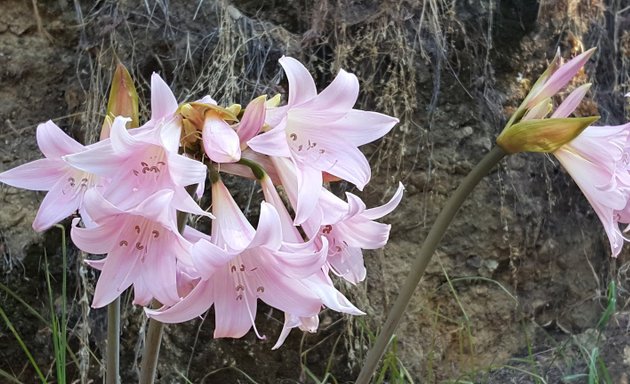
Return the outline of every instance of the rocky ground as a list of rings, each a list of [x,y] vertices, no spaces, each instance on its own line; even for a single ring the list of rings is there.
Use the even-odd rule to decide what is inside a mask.
[[[221,103],[246,102],[255,94],[284,92],[286,84],[276,60],[285,54],[299,58],[313,71],[321,87],[330,81],[340,67],[357,74],[363,87],[359,106],[399,116],[401,124],[384,140],[364,148],[375,170],[374,180],[361,195],[372,206],[388,199],[398,179],[406,185],[406,196],[398,210],[385,219],[393,225],[390,243],[383,251],[365,252],[369,275],[363,285],[342,287],[368,315],[353,319],[323,312],[321,331],[313,336],[294,332],[281,350],[269,351],[281,327],[281,313],[264,308],[257,319],[268,340],[257,340],[253,332],[239,340],[212,340],[212,317],[167,329],[159,364],[160,383],[197,382],[353,382],[370,342],[394,300],[412,259],[441,207],[468,171],[489,150],[505,122],[558,47],[566,58],[594,45],[599,49],[580,78],[594,83],[580,114],[602,114],[601,124],[618,124],[628,119],[630,108],[622,96],[630,90],[630,11],[614,0],[496,2],[483,0],[335,1],[250,1],[143,2],[102,0],[89,5],[65,0],[28,1],[3,0],[0,9],[0,172],[40,156],[34,137],[36,124],[51,119],[80,141],[93,142],[101,125],[108,84],[117,59],[131,70],[143,100],[147,100],[150,73],[159,71],[182,101],[209,94]],[[615,260],[609,257],[609,245],[598,219],[570,177],[548,155],[520,154],[506,159],[481,183],[459,213],[427,271],[386,358],[389,368],[383,382],[429,382],[532,383],[587,382],[598,363],[600,380],[608,374],[612,383],[627,383],[630,361],[628,250]],[[60,229],[37,235],[30,226],[43,195],[0,185],[0,282],[49,320],[44,258],[47,254],[57,296],[62,276]],[[70,343],[77,360],[69,365],[70,381],[101,381],[106,311],[88,308],[96,274],[82,264],[79,252],[69,245]],[[44,371],[52,367],[51,329],[3,289],[0,304]],[[125,303],[122,370],[123,382],[136,381],[139,341],[145,325],[141,310]],[[0,368],[26,383],[36,379],[27,359],[6,324],[0,322]],[[613,281],[618,295],[613,315],[603,325],[599,322],[609,302],[605,293]],[[247,198],[250,186],[244,184],[242,195]],[[338,193],[350,186],[334,185]]]

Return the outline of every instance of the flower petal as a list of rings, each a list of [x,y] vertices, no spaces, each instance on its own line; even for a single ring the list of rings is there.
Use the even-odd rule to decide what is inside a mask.
[[[275,208],[270,204],[266,202],[262,202],[261,205],[258,225],[254,237],[247,248],[262,247],[273,250],[279,249],[283,238],[282,227],[279,215]]]
[[[590,88],[592,83],[587,83],[577,88],[570,93],[558,107],[554,112],[550,118],[563,118],[567,117],[574,112],[577,107],[581,102]]]
[[[48,158],[54,159],[70,154],[82,151],[85,147],[70,137],[59,128],[56,124],[49,120],[42,124],[38,125],[36,135],[38,145],[43,154]]]
[[[200,239],[192,246],[192,257],[194,266],[201,277],[205,279],[210,279],[217,270],[221,268],[226,268],[227,263],[235,257],[235,254],[227,252],[227,250],[219,248],[219,247],[204,239]]]
[[[327,127],[326,131],[333,132],[337,135],[343,138],[344,141],[356,146],[360,146],[374,141],[382,137],[390,131],[399,121],[399,119],[383,114],[375,112],[352,109],[340,119],[330,123]]]
[[[115,215],[119,215],[125,213],[125,212],[119,209],[106,200],[97,189],[91,188],[86,191],[83,200],[83,204],[86,211],[92,220],[98,223],[105,219]]]
[[[76,212],[81,204],[82,200],[82,196],[80,192],[71,191],[65,196],[62,189],[65,184],[63,179],[59,183],[52,188],[43,199],[32,225],[34,230],[40,232],[46,230],[62,220]]]
[[[392,212],[400,203],[402,199],[404,191],[404,186],[400,181],[398,187],[395,193],[392,197],[389,202],[381,206],[367,209],[362,213],[362,216],[370,220],[378,219]]]
[[[176,185],[184,187],[194,184],[205,184],[207,169],[205,165],[198,161],[176,153],[168,153],[168,170],[172,180]]]
[[[168,308],[157,310],[153,310],[149,308],[145,308],[145,312],[149,318],[153,318],[164,323],[178,323],[190,320],[201,315],[209,309],[213,305],[214,289],[213,281],[201,280],[186,297],[176,304]]]
[[[110,303],[129,287],[138,276],[137,265],[138,258],[130,256],[120,248],[115,248],[114,251],[109,253],[104,264],[96,286],[92,303],[92,308],[100,308]]]
[[[211,283],[214,283],[215,326],[214,337],[219,338],[226,337],[239,338],[245,335],[254,324],[257,306],[257,300],[246,291],[239,293],[234,289],[234,283],[227,269],[215,273]]]
[[[167,244],[159,244],[162,246],[158,249],[152,249],[140,261],[139,267],[142,272],[142,278],[147,289],[156,300],[165,305],[173,305],[180,301],[177,288],[177,280],[176,259],[175,254]],[[171,238],[165,241],[173,241]]]
[[[230,163],[238,161],[241,156],[240,142],[239,137],[235,131],[222,119],[215,116],[211,111],[206,117],[203,128],[202,133],[203,144],[205,152],[211,160],[220,163]]]
[[[299,107],[302,108],[308,108],[314,110],[333,110],[348,111],[353,107],[357,100],[359,93],[359,83],[356,76],[341,69],[333,81],[317,96],[307,103]]]
[[[75,218],[72,223],[71,236],[73,242],[77,247],[85,252],[93,254],[103,254],[107,253],[114,248],[115,242],[119,240],[119,237],[122,227],[114,218],[103,221],[102,224],[92,228],[84,228],[78,227],[79,218]]]
[[[284,127],[287,120],[283,120],[279,125],[267,132],[256,136],[247,142],[248,146],[255,151],[269,156],[282,157],[291,157],[291,152],[289,146],[287,143],[286,133]]]
[[[297,60],[291,57],[283,56],[279,61],[284,70],[288,80],[289,88],[289,96],[288,105],[292,106],[303,103],[317,96],[317,90],[313,78],[305,67]]]
[[[247,106],[240,122],[237,127],[236,131],[242,144],[246,142],[258,134],[265,122],[266,114],[266,108],[265,104],[266,98],[266,94],[251,101]]]
[[[294,224],[297,225],[304,223],[312,214],[316,207],[318,202],[322,187],[322,175],[321,171],[306,164],[295,165],[298,170],[297,174],[298,190],[296,213]]]
[[[67,174],[71,169],[66,163],[59,159],[39,159],[19,166],[1,173],[0,174],[0,182],[19,188],[41,191],[45,191],[49,190]]]
[[[153,73],[151,77],[151,120],[157,120],[174,114],[178,107],[177,101],[171,89],[157,73]]]

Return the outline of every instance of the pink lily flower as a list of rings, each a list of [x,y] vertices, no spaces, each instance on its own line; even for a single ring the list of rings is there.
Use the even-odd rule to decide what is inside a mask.
[[[314,213],[306,219],[302,225],[308,237],[314,239],[324,237],[328,239],[329,247],[328,262],[334,272],[351,283],[355,284],[363,280],[366,274],[363,258],[362,249],[377,249],[385,246],[388,240],[391,226],[374,221],[392,212],[399,204],[402,199],[404,188],[400,182],[397,190],[389,202],[379,207],[368,209],[360,198],[353,194],[347,193],[348,203],[344,202],[329,191],[322,187]],[[289,161],[285,159],[274,158],[273,163],[291,204],[295,206],[297,198],[297,177],[295,169]],[[263,186],[263,192],[267,191]]]
[[[602,223],[609,239],[613,257],[617,257],[621,251],[624,240],[628,240],[623,234],[619,227],[619,223],[630,223],[630,167],[629,163],[630,153],[630,123],[617,126],[589,126],[575,139],[556,150],[553,154],[572,177],[591,205]],[[586,84],[575,89],[561,104],[552,115],[553,118],[564,118],[572,114],[584,97],[591,84]]]
[[[193,263],[201,278],[190,294],[177,304],[157,310],[145,309],[148,316],[167,323],[187,321],[202,314],[213,305],[215,306],[215,338],[226,337],[240,338],[253,327],[258,336],[262,338],[255,326],[255,320],[258,298],[276,308],[306,317],[315,316],[321,307],[320,299],[302,284],[301,279],[318,271],[325,260],[327,250],[326,246],[315,253],[309,245],[282,243],[281,225],[277,211],[267,203],[262,203],[258,229],[254,229],[244,216],[221,181],[217,181],[212,186],[214,220],[211,237],[192,230],[184,233],[194,243],[192,253]]]
[[[355,184],[361,191],[371,177],[371,170],[366,158],[357,147],[373,141],[388,133],[399,120],[380,113],[352,109],[358,97],[359,85],[356,76],[342,70],[328,87],[318,94],[313,79],[306,68],[294,58],[284,57],[279,61],[286,73],[289,84],[289,97],[287,106],[268,110],[267,122],[274,128],[249,140],[247,144],[255,151],[271,156],[290,158],[298,170],[298,198],[295,224],[301,224],[313,211],[319,196],[323,179],[322,171]]]
[[[45,158],[34,161],[0,173],[0,181],[12,186],[32,190],[49,191],[42,202],[32,225],[34,229],[39,232],[43,231],[77,211],[83,211],[83,195],[88,189],[96,186],[101,187],[105,184],[106,180],[74,167],[62,160],[63,156],[84,152],[85,147],[68,136],[51,120],[38,126],[36,134],[38,145]]]
[[[624,240],[628,240],[622,233],[619,227],[619,223],[630,223],[630,177],[629,168],[630,148],[630,123],[618,126],[592,126],[587,128],[574,140],[558,149],[553,154],[572,177],[584,194],[602,223],[610,241],[613,257],[618,256],[621,251]]]
[[[174,208],[182,211],[195,203],[183,187],[198,184],[198,193],[204,186],[206,175],[206,167],[201,163],[178,153],[180,135],[181,131],[177,118],[162,122],[153,128],[143,130],[133,135],[124,127],[129,118],[117,117],[112,125],[111,132],[111,140],[99,143],[82,152],[65,156],[63,159],[76,168],[101,176],[111,178],[111,182],[102,194],[113,204],[124,210],[128,209],[138,204],[148,196],[162,189],[172,189],[176,195],[173,201]]]
[[[366,276],[366,270],[362,253],[362,249],[378,249],[384,247],[388,241],[391,225],[374,221],[390,213],[398,206],[402,199],[404,188],[400,182],[398,188],[389,202],[381,206],[368,209],[362,200],[352,193],[346,193],[348,203],[344,202],[333,194],[326,190],[321,192],[320,205],[322,211],[342,206],[343,217],[330,221],[317,221],[310,219],[305,222],[304,226],[306,233],[313,233],[315,237],[323,236],[327,238],[329,243],[328,261],[334,273],[340,276],[352,284],[356,284],[364,280]],[[324,220],[326,215],[322,214]]]
[[[134,208],[125,210],[118,208],[105,199],[96,189],[90,189],[85,195],[85,208],[95,225],[88,228],[77,227],[79,219],[74,219],[71,237],[76,246],[86,252],[94,254],[108,254],[104,259],[85,262],[102,271],[96,286],[92,306],[98,308],[107,305],[133,284],[135,296],[134,303],[146,305],[154,298],[166,305],[173,305],[181,299],[178,290],[178,261],[192,266],[191,251],[192,244],[180,235],[177,228],[176,215],[173,205],[174,193],[170,190],[161,190],[148,197]],[[187,209],[180,208],[187,212],[198,213],[198,208],[193,205]]]
[[[328,275],[329,268],[325,265],[315,273],[305,278],[301,281],[310,291],[316,293],[320,299],[322,305],[335,311],[355,315],[363,315],[364,313],[357,308],[340,292],[335,288],[332,281]],[[283,202],[273,184],[270,177],[266,176],[260,180],[265,198],[268,203],[275,207],[280,219],[284,241],[296,243],[302,241],[302,236],[293,224],[290,216]],[[292,328],[299,327],[302,331],[315,332],[317,329],[319,320],[317,315],[308,317],[296,315],[295,313],[285,312],[285,322],[281,333],[276,343],[271,349],[277,349],[282,345]],[[312,236],[311,241],[315,247],[325,245],[330,242],[318,236]]]

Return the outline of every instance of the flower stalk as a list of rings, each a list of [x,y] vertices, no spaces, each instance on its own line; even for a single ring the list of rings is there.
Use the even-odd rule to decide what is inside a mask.
[[[118,297],[107,306],[108,319],[107,326],[107,348],[106,381],[107,384],[120,384],[119,369],[120,332],[120,297]]]
[[[154,384],[157,371],[157,366],[164,324],[154,319],[150,319],[147,334],[145,340],[144,350],[142,358],[139,384]]]
[[[358,384],[368,384],[394,333],[427,266],[439,243],[460,207],[481,179],[488,174],[493,167],[507,155],[500,147],[495,146],[470,172],[464,179],[443,208],[426,238],[410,269],[409,273],[400,292],[374,345],[369,352],[365,362],[356,382]]]

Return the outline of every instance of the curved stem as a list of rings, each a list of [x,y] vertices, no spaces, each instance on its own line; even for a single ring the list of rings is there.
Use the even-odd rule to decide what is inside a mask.
[[[464,179],[443,208],[426,238],[411,267],[410,272],[400,292],[374,345],[369,352],[367,358],[356,382],[358,384],[368,384],[401,319],[404,312],[434,252],[456,213],[471,192],[478,183],[506,154],[501,148],[495,146],[471,171]]]

